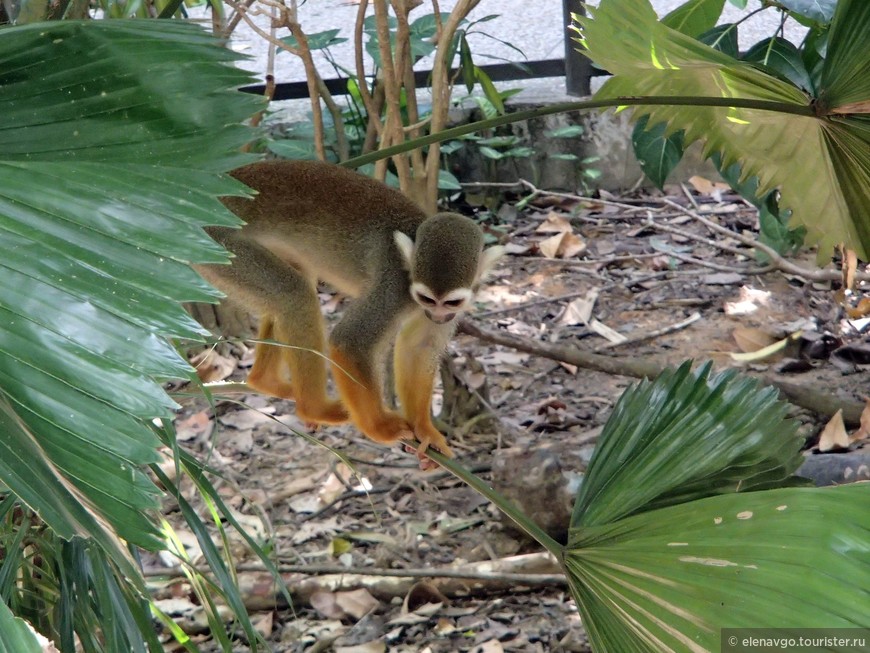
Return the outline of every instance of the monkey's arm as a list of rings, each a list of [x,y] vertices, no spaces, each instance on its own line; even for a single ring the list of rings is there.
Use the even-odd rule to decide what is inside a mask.
[[[455,323],[436,324],[424,315],[423,310],[416,310],[402,326],[396,340],[394,354],[394,366],[396,390],[404,413],[421,445],[417,453],[422,456],[430,445],[448,457],[453,455],[442,433],[431,423],[431,399],[438,362],[455,330]]]
[[[382,395],[381,369],[386,347],[398,324],[413,304],[408,291],[407,272],[397,268],[378,273],[378,284],[350,306],[330,337],[330,355],[335,383],[354,424],[368,437],[377,442],[389,444],[405,439],[412,439],[414,435],[412,428],[404,418],[384,405]]]

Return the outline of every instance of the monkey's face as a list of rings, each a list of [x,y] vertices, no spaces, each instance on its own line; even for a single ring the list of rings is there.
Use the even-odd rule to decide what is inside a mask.
[[[411,293],[414,300],[423,310],[428,319],[438,324],[444,324],[450,322],[459,314],[467,310],[473,298],[473,291],[469,288],[460,288],[452,290],[440,296],[423,283],[415,282],[411,288]]]

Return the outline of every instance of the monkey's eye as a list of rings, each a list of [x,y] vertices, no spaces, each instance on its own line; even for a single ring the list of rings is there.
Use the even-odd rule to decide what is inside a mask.
[[[445,306],[447,306],[453,308],[457,308],[462,305],[464,300],[460,299],[456,299],[452,300],[448,300],[443,302]]]
[[[436,300],[424,294],[417,292],[417,300],[420,304],[428,306],[434,306],[437,304]]]

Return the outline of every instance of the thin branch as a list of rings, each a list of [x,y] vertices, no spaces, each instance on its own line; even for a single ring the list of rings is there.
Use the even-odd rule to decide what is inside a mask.
[[[318,72],[316,72],[316,79],[318,92],[332,118],[333,122],[339,161],[347,160],[350,156],[350,147],[344,127],[344,120],[341,109],[335,101],[326,84]]]
[[[484,563],[472,563],[467,570],[452,568],[421,568],[393,569],[320,564],[302,565],[278,563],[277,570],[283,574],[366,576],[375,577],[408,578],[443,578],[510,582],[522,585],[565,585],[567,581],[555,560],[545,554],[531,554],[526,556],[518,556],[514,559],[495,560]],[[180,578],[186,575],[179,569],[148,568],[143,571],[144,577]],[[497,570],[502,562],[506,568],[530,566],[535,568],[550,569],[551,573],[543,572],[517,573]],[[238,572],[249,573],[270,572],[264,566],[256,564],[240,564],[235,567]],[[208,577],[208,569],[194,569],[199,573]],[[531,562],[525,562],[522,558],[529,558]],[[484,565],[484,570],[476,569]]]
[[[652,378],[659,375],[666,367],[651,358],[634,356],[627,358],[619,358],[592,353],[570,346],[541,343],[504,332],[483,328],[464,318],[459,325],[459,332],[474,336],[489,342],[580,367],[606,373],[639,378]],[[763,381],[777,388],[791,402],[824,416],[831,416],[842,408],[844,421],[850,425],[858,425],[865,406],[864,402],[851,401],[820,390],[806,387],[771,376],[763,376]]]
[[[723,227],[693,211],[667,198],[662,198],[663,203],[696,220],[715,232],[726,235],[760,251],[767,255],[776,269],[784,273],[799,276],[807,280],[821,282],[842,280],[842,272],[830,270],[811,270],[792,263],[784,258],[773,248],[753,238]],[[857,281],[870,281],[870,274],[862,273],[855,276]]]
[[[749,276],[765,274],[775,270],[777,267],[772,264],[760,267],[746,268],[741,268],[733,266],[722,265],[710,262],[677,252],[660,252],[664,256],[669,256],[691,264],[721,272],[728,273],[735,273]]]
[[[542,586],[567,586],[567,580],[564,574],[557,573],[549,574],[532,574],[488,572],[477,572],[447,569],[379,569],[348,567],[337,565],[279,565],[278,570],[283,573],[330,574],[362,575],[392,577],[427,578],[448,578],[487,581],[499,581],[515,583],[519,585]],[[267,571],[264,567],[256,565],[240,565],[236,568],[241,572],[256,571]]]
[[[464,182],[460,184],[464,187],[475,188],[525,188],[531,191],[531,197],[544,196],[557,197],[621,208],[630,211],[637,212],[648,208],[633,205],[615,201],[563,192],[547,191],[540,189],[526,179],[519,179],[515,182]]]
[[[448,54],[451,50],[451,44],[458,28],[469,12],[476,7],[480,0],[459,0],[452,10],[446,22],[441,27],[432,69],[432,79],[431,83],[432,99],[430,135],[437,134],[442,131],[447,123],[450,105],[452,86],[450,75],[450,66],[451,62],[447,60]],[[426,160],[426,178],[427,182],[426,195],[427,204],[433,207],[437,204],[438,190],[438,170],[441,164],[440,149],[441,138],[431,141]]]
[[[243,17],[243,12],[239,11],[239,7],[243,7],[245,11],[253,5],[256,0],[243,0],[236,6],[231,3],[227,3],[234,9],[234,12],[223,31],[221,36],[225,39],[229,38]]]
[[[748,256],[749,252],[736,248],[679,228],[668,225],[655,222],[652,217],[652,212],[650,211],[645,222],[649,227],[657,230],[675,234],[710,246],[715,248],[744,258]]]
[[[422,0],[391,0],[397,19],[396,44],[396,65],[397,83],[404,87],[405,91],[407,119],[412,126],[422,122],[419,117],[416,88],[413,66],[414,62],[411,46],[409,15],[413,9],[422,4]],[[425,195],[421,190],[421,184],[425,190],[425,164],[422,149],[416,148],[410,152],[411,177],[409,181],[412,185],[406,191],[412,199],[425,201]],[[403,134],[408,138],[416,138],[419,134],[419,127],[403,127]]]
[[[596,348],[596,351],[598,351],[635,344],[659,337],[685,328],[702,318],[699,312],[695,312],[686,319],[676,323],[657,329],[617,342],[608,342]]]
[[[553,297],[546,297],[496,309],[479,312],[475,312],[474,317],[478,319],[480,318],[503,314],[511,312],[520,311],[536,306],[554,303],[576,298],[587,294],[590,290],[586,289],[585,290],[569,293]]]
[[[296,39],[298,44],[298,55],[301,59],[305,70],[310,102],[312,110],[312,121],[314,129],[314,141],[316,156],[322,161],[326,161],[325,144],[325,133],[322,110],[320,103],[320,87],[317,82],[319,77],[308,42],[307,36],[299,23],[296,11],[296,4],[294,0],[292,4],[292,15],[289,13],[284,16],[284,24]],[[335,126],[337,131],[341,127],[340,123]]]
[[[230,5],[252,30],[268,42],[299,57],[303,61],[313,114],[314,138],[317,155],[320,160],[326,160],[324,145],[324,129],[317,82],[318,76],[307,42],[307,38],[294,16],[291,17],[288,8],[281,3],[270,0],[259,0],[263,4],[277,9],[281,18],[273,18],[273,26],[277,21],[277,25],[287,27],[296,38],[300,47],[295,48],[269,34],[252,20],[248,13],[256,15],[263,13],[257,10],[251,10],[233,0],[224,0]]]
[[[368,4],[368,0],[360,0],[354,27],[354,42],[355,62],[357,77],[357,83],[368,118],[368,131],[374,130],[374,134],[379,138],[383,130],[383,124],[380,118],[381,105],[376,106],[367,84],[363,56],[363,46],[362,42],[365,14]]]
[[[405,141],[401,114],[400,89],[390,41],[388,0],[374,0],[377,33],[382,72],[381,80],[383,84],[386,98],[386,118],[380,141],[381,148],[402,144]],[[398,154],[392,157],[401,188],[406,189],[410,188],[410,164],[405,156]],[[376,165],[377,177],[382,180],[386,173],[386,159],[381,159]]]

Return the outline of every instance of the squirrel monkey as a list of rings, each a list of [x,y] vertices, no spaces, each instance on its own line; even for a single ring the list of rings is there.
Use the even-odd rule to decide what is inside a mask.
[[[290,348],[258,343],[247,384],[263,393],[295,400],[298,417],[308,422],[334,424],[351,420],[369,439],[386,444],[417,437],[421,458],[429,445],[452,457],[444,436],[432,425],[430,404],[438,362],[455,329],[455,316],[469,308],[480,283],[502,253],[503,247],[483,248],[483,233],[471,219],[448,212],[430,217],[398,191],[346,168],[320,162],[272,160],[247,165],[229,174],[258,192],[254,198],[225,197],[221,201],[247,223],[242,229],[209,228],[207,232],[235,255],[231,265],[196,266],[205,279],[260,317],[258,338],[288,344]],[[341,401],[329,398],[326,392],[327,371],[324,356],[324,328],[316,288],[319,279],[356,299],[330,334],[328,354]],[[383,403],[381,374],[388,346],[393,339],[396,394],[403,414],[388,409]]]

